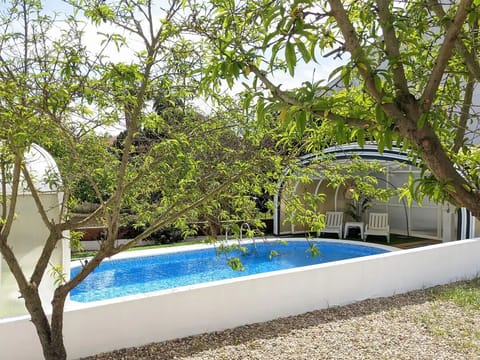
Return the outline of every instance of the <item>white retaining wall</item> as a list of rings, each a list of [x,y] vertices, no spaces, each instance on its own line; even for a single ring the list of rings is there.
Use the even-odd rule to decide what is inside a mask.
[[[347,304],[369,298],[383,297],[464,279],[476,277],[480,271],[480,239],[454,242],[325,264],[216,282],[212,284],[186,287],[179,290],[166,290],[147,296],[134,296],[122,301],[105,301],[66,312],[64,334],[69,358],[73,359],[101,352],[230,328],[246,324],[264,321],[328,307]],[[27,318],[0,320],[0,356],[1,360],[42,359],[42,354],[33,326]]]
[[[82,247],[82,251],[97,251],[99,250],[101,245],[101,241],[91,240],[87,241],[81,241]],[[130,239],[118,239],[116,240],[115,241],[115,247],[117,247],[125,244],[132,240]],[[154,241],[142,240],[135,246],[143,246],[154,245]]]

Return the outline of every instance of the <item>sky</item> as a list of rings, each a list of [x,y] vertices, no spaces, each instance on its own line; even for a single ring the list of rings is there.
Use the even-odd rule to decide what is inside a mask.
[[[327,80],[331,71],[346,61],[343,59],[321,58],[318,63],[311,62],[307,64],[299,60],[295,70],[295,76],[291,77],[288,73],[279,72],[275,72],[271,79],[277,86],[281,85],[281,89],[289,89],[301,86],[303,82],[310,81]],[[98,33],[110,33],[119,30],[106,23],[96,26],[87,23],[83,28],[85,43],[93,53],[97,53],[102,47],[101,43],[102,38]],[[48,14],[58,13],[60,17],[64,13],[70,14],[73,12],[71,6],[61,0],[43,0],[43,11]],[[124,48],[119,50],[112,45],[107,49],[105,54],[109,56],[113,61],[120,62],[129,63],[133,62],[135,58],[133,50]],[[238,81],[231,90],[225,85],[224,91],[232,93],[236,93],[243,90],[242,80],[248,82],[252,80],[245,79]],[[130,37],[128,40],[129,47],[135,50],[141,49],[142,45],[138,38]],[[196,103],[204,112],[208,113],[211,106],[200,98]],[[116,127],[106,130],[111,133],[117,133],[121,131],[123,127]],[[0,10],[10,5],[8,1],[0,3]]]
[[[323,79],[327,79],[332,70],[346,62],[345,59],[333,59],[333,57],[321,58],[317,65],[312,62],[307,64],[299,60],[296,68],[296,72],[293,78],[287,73],[282,73],[278,72],[274,74],[274,79],[277,84],[282,84],[282,87],[289,88],[297,87],[306,81],[317,81]],[[97,27],[90,25],[85,28],[85,34],[86,42],[91,48],[94,51],[99,49],[101,39],[98,33],[115,31],[113,27],[103,23]],[[71,13],[71,6],[60,0],[44,0],[43,5],[46,12],[62,12]],[[132,60],[132,52],[125,49],[119,52],[113,46],[108,50],[111,57],[117,61],[128,62]],[[135,48],[134,43],[139,39],[130,39],[128,45]],[[138,48],[142,47],[140,43]]]

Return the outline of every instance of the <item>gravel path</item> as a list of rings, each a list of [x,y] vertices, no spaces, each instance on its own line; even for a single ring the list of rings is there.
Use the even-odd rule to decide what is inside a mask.
[[[480,359],[480,312],[477,306],[461,305],[445,294],[460,286],[470,289],[475,302],[480,303],[480,280],[413,292],[388,298],[368,300],[346,306],[317,311],[263,323],[245,326],[221,332],[206,334],[160,343],[151,344],[141,347],[124,349],[87,358],[91,360],[122,359],[180,359],[199,360],[274,359],[279,360],[296,359],[423,359],[427,360],[456,359]]]

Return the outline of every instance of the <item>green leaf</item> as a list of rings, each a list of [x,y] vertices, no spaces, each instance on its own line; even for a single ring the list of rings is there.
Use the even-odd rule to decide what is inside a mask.
[[[351,78],[351,74],[352,70],[350,66],[346,65],[347,66],[343,66],[341,73],[341,78],[346,87],[348,87],[350,86]]]
[[[428,115],[425,113],[423,114],[419,117],[417,124],[417,127],[420,129],[424,127]]]
[[[284,123],[287,118],[288,110],[287,108],[282,108],[279,115],[279,119],[280,123]]]
[[[264,121],[265,115],[265,104],[263,99],[261,98],[260,98],[257,103],[256,111],[257,117],[257,121],[262,122]]]
[[[54,280],[54,285],[58,287],[59,286],[63,284],[67,281],[67,277],[63,269],[62,265],[57,264],[59,265],[52,265],[50,271],[49,270],[50,275]]]
[[[272,51],[270,63],[270,67],[272,67],[275,62],[277,55],[277,54],[281,47],[282,42],[278,42],[274,44],[272,48]]]
[[[384,134],[385,142],[385,147],[387,147],[389,149],[393,148],[392,147],[392,131],[388,130],[386,130]]]
[[[385,145],[384,139],[383,137],[379,137],[377,140],[378,151],[381,155],[383,153]]]
[[[381,105],[377,103],[375,107],[375,112],[377,123],[381,125],[384,125],[386,121],[386,115]]]
[[[309,243],[309,248],[305,251],[309,253],[310,253],[311,257],[314,258],[321,255],[321,251],[318,248],[314,243]]]
[[[330,81],[335,77],[336,77],[338,73],[343,73],[345,66],[343,65],[336,68],[330,73],[328,77],[328,81]]]
[[[382,82],[380,77],[378,76],[374,76],[374,81],[375,87],[377,91],[377,92],[381,94],[383,91],[382,86]]]
[[[294,76],[295,68],[297,61],[294,46],[294,44],[289,42],[286,44],[285,51],[285,57],[287,65],[287,67],[291,76]]]
[[[269,43],[273,38],[273,37],[277,35],[277,32],[272,32],[268,34],[265,37],[262,45],[262,49],[266,49]]]
[[[315,38],[311,39],[310,46],[310,53],[311,57],[315,62],[317,61],[315,56],[315,52],[318,39],[316,36]]]
[[[244,271],[245,269],[241,261],[238,257],[234,257],[227,260],[227,264],[233,269],[231,270],[240,271]]]
[[[297,116],[296,121],[296,126],[298,134],[301,136],[305,131],[307,120],[307,113],[304,111],[300,111]]]
[[[357,141],[360,147],[364,147],[365,143],[365,133],[363,129],[357,129],[356,133]]]
[[[269,254],[269,258],[270,260],[274,257],[280,256],[279,255],[279,253],[275,250],[271,250]]]
[[[302,56],[302,57],[306,64],[307,63],[311,60],[311,56],[305,45],[301,40],[297,38],[296,41],[297,48],[298,48]]]

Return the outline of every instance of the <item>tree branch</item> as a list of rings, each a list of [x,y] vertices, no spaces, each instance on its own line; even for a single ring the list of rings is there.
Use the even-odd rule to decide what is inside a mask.
[[[389,9],[390,1],[388,0],[378,0],[377,2],[379,13],[380,25],[382,29],[386,50],[390,65],[390,68],[393,74],[393,80],[398,92],[403,95],[409,94],[409,90],[404,69],[403,64],[400,58],[400,44],[394,30],[392,16]]]
[[[50,232],[50,233],[44,245],[40,256],[33,271],[30,282],[33,284],[39,284],[42,278],[57,243],[62,237],[61,232],[53,222],[51,222],[44,207],[37,190],[33,182],[26,165],[22,170],[23,175],[26,180],[32,196],[34,200],[37,210],[41,217],[43,222]]]
[[[288,105],[293,105],[303,107],[304,103],[300,101],[291,95],[287,92],[280,89],[280,87],[275,86],[260,69],[253,65],[250,65],[251,72],[255,74],[265,86],[269,89],[273,96]],[[342,116],[334,113],[330,111],[330,108],[326,109],[312,110],[312,114],[318,117],[322,118],[326,118],[332,121],[341,121],[346,124],[355,127],[363,128],[367,128],[373,125],[373,122],[361,119]]]
[[[20,177],[23,158],[17,153],[15,156],[12,181],[12,187],[10,199],[10,204],[5,222],[0,233],[0,253],[5,260],[11,272],[16,280],[22,295],[28,290],[29,284],[17,259],[11,247],[7,243],[7,242],[12,226],[14,220],[19,187],[20,185]],[[6,181],[3,177],[1,181]]]
[[[159,218],[156,222],[143,232],[130,241],[122,245],[115,249],[115,253],[121,252],[133,246],[143,239],[144,239],[162,227],[166,225],[179,218],[191,210],[196,208],[220,193],[230,186],[237,179],[244,173],[246,172],[246,170],[242,172],[237,174],[222,184],[203,196],[199,199],[185,207],[175,212],[171,212],[165,211],[169,214],[168,216]],[[176,205],[172,205],[171,208],[173,209]]]
[[[1,173],[1,184],[2,194],[1,192],[2,211],[1,218],[4,219],[6,218],[8,209],[7,200],[8,199],[7,192],[7,170],[6,168],[7,164],[3,159],[0,161]],[[3,158],[3,153],[2,156]]]
[[[50,259],[58,241],[62,238],[62,233],[60,232],[54,227],[54,228],[50,230],[50,233],[42,249],[42,251],[35,266],[34,270],[29,281],[33,284],[40,284],[41,280],[50,261]]]
[[[47,228],[51,231],[53,226],[48,217],[46,211],[40,198],[37,190],[28,170],[26,166],[24,166],[22,170],[23,175],[27,183],[29,189],[33,198],[38,211],[43,221]]]
[[[12,182],[12,186],[10,198],[10,204],[7,216],[4,220],[4,224],[1,228],[0,235],[0,242],[5,243],[7,242],[11,229],[15,216],[17,200],[18,198],[18,192],[20,184],[20,180],[21,168],[23,160],[22,156],[18,154],[15,154],[15,158],[13,170]],[[6,181],[3,178],[2,181]]]
[[[470,110],[472,103],[475,81],[472,73],[469,73],[469,78],[465,90],[464,101],[461,110],[460,118],[455,137],[455,141],[451,151],[456,154],[462,147],[466,129],[468,119],[470,118]]]
[[[267,88],[271,92],[273,96],[282,101],[286,104],[291,105],[303,106],[303,103],[297,99],[286,92],[281,90],[279,87],[275,86],[259,68],[252,64],[248,66],[250,66],[251,72],[255,74]]]
[[[354,26],[350,21],[347,13],[341,0],[329,0],[332,15],[335,19],[345,40],[345,49],[350,52],[352,60],[353,60],[360,74],[364,80],[369,93],[381,105],[384,94],[382,90],[376,88],[372,69],[365,53],[358,39]]]
[[[189,211],[204,203],[227,188],[247,170],[245,170],[231,177],[230,179],[195,201],[187,206],[175,212],[166,210],[167,216],[159,217],[156,222],[143,232],[128,242],[116,248],[110,247],[101,247],[100,251],[89,261],[77,275],[68,282],[61,286],[62,291],[68,292],[80,283],[94,269],[107,257],[110,257],[128,249],[150,235],[161,227],[173,221]],[[178,203],[175,203],[169,207],[173,210]]]
[[[447,65],[453,53],[454,48],[473,0],[461,0],[458,6],[456,14],[450,25],[447,29],[443,43],[441,47],[434,67],[430,75],[429,80],[423,92],[420,102],[423,113],[428,112],[431,106],[441,81]]]
[[[457,52],[462,56],[469,71],[474,77],[478,81],[480,81],[480,65],[477,57],[473,52],[469,51],[461,37],[458,37],[455,45]],[[436,0],[429,0],[428,5],[436,14],[440,20],[440,24],[447,29],[447,25],[445,23],[446,14],[441,4]]]
[[[357,37],[353,24],[351,23],[341,0],[329,0],[332,15],[335,19],[345,40],[345,49],[350,52],[352,58],[362,78],[364,79],[366,88],[368,92],[378,104],[380,104],[386,114],[400,121],[404,118],[404,110],[400,109],[395,103],[384,101],[385,92],[381,89],[377,89],[375,82],[375,75],[371,67],[367,57]]]
[[[124,142],[124,150],[122,154],[119,168],[116,179],[117,186],[112,197],[112,211],[108,211],[108,237],[102,244],[110,253],[114,243],[120,224],[119,222],[120,218],[121,202],[126,189],[126,176],[128,163],[131,156],[130,152],[134,137],[138,129],[141,113],[145,100],[149,79],[150,81],[151,71],[154,63],[153,60],[157,52],[163,30],[162,26],[156,35],[151,41],[151,43],[145,42],[147,53],[147,60],[142,76],[142,80],[138,89],[135,93],[135,101],[133,106],[126,111],[126,115],[129,119],[129,124]],[[171,8],[172,12],[168,18],[174,14],[175,9],[172,4]]]
[[[4,241],[2,235],[0,243],[0,252],[8,266],[10,270],[14,276],[18,284],[19,288],[21,292],[28,287],[28,282],[18,261],[13,251],[9,245]]]

